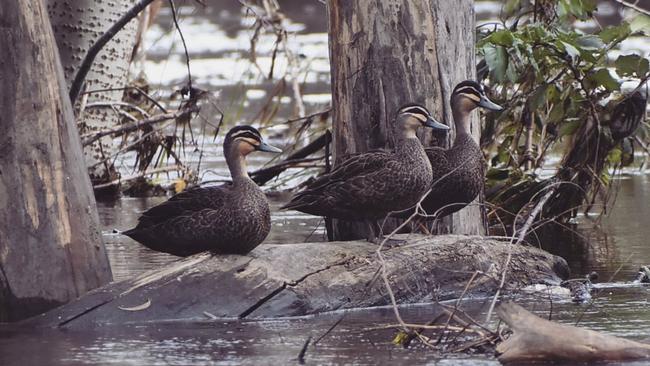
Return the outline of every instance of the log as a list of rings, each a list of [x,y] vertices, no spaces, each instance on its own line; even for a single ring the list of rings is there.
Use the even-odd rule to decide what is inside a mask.
[[[18,320],[37,314],[74,299],[86,292],[109,282],[112,278],[108,260],[102,241],[96,206],[84,162],[78,133],[75,127],[72,108],[68,99],[62,69],[45,6],[41,0],[3,2],[0,12],[0,43],[6,51],[0,53],[0,201],[0,322]]]
[[[497,311],[498,316],[514,331],[508,339],[497,346],[498,360],[504,363],[515,362],[566,361],[580,362],[601,361],[609,360],[614,361],[650,358],[650,344],[645,344],[604,334],[590,330],[562,324],[558,324],[541,318],[529,312],[522,307],[512,302],[508,302],[500,305]]]
[[[343,309],[388,305],[390,301],[379,272],[380,266],[376,255],[377,245],[363,241],[344,242],[261,245],[247,256],[198,254],[133,279],[110,284],[60,308],[30,320],[32,326],[57,327],[85,329],[100,325],[176,320],[204,320],[217,317],[256,318],[299,316]],[[509,247],[508,242],[469,236],[426,236],[410,234],[407,245],[389,249],[382,253],[385,258],[387,275],[399,304],[458,298],[476,270],[486,273],[476,278],[466,297],[492,295],[498,286],[500,273]],[[567,265],[563,259],[536,248],[514,245],[509,248],[513,253],[506,287],[512,289],[539,282],[559,281],[558,273],[565,273]]]

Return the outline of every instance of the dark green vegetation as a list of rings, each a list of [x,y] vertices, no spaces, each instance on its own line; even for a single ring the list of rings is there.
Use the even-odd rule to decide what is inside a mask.
[[[507,109],[499,115],[488,115],[480,142],[489,160],[486,192],[487,200],[496,207],[490,216],[492,223],[502,222],[512,224],[517,212],[530,210],[545,197],[548,201],[542,209],[542,218],[565,221],[575,216],[580,206],[603,212],[611,200],[611,174],[631,162],[634,146],[645,147],[644,141],[648,134],[647,124],[642,124],[646,110],[645,81],[650,77],[648,60],[636,54],[614,56],[617,46],[634,33],[627,22],[584,33],[575,29],[575,21],[594,21],[595,2],[587,0],[534,1],[535,7],[524,1],[509,1],[505,7],[506,19],[491,30],[486,26],[479,29],[478,51],[485,59],[478,66],[479,78],[488,80],[492,87],[492,96]],[[562,152],[563,158],[552,177],[542,178],[538,173],[551,152]],[[632,89],[622,93],[621,80],[632,80]],[[612,76],[613,70],[620,78]]]

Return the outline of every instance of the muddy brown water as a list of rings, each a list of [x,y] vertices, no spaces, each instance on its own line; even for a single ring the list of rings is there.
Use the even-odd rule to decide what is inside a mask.
[[[176,322],[102,327],[85,332],[73,331],[19,329],[0,326],[0,365],[187,365],[294,364],[307,339],[313,340],[304,355],[306,364],[368,364],[495,365],[497,361],[486,355],[440,355],[419,344],[407,350],[390,343],[396,330],[380,328],[396,323],[392,308],[374,308],[331,313],[307,317],[263,321],[207,320],[203,322]],[[592,217],[580,217],[576,226],[559,233],[547,234],[543,241],[548,249],[566,258],[575,277],[594,271],[599,273],[598,295],[592,305],[574,304],[567,299],[538,297],[520,297],[520,302],[540,315],[573,325],[580,317],[580,325],[614,335],[650,342],[650,286],[629,284],[639,266],[650,263],[650,176],[631,174],[620,178],[616,204],[598,226]],[[272,87],[271,83],[256,77],[237,82],[251,65],[247,63],[248,37],[251,30],[238,14],[239,5],[234,1],[209,6],[204,12],[187,8],[181,17],[193,60],[196,82],[203,88],[222,89],[222,100],[230,113],[242,112],[242,120],[252,116],[246,112],[256,110]],[[170,263],[174,257],[154,252],[112,231],[133,227],[140,212],[167,199],[162,197],[128,198],[98,204],[104,237],[116,281],[129,278]],[[324,10],[318,1],[283,1],[291,25],[297,32],[298,50],[315,71],[303,74],[306,106],[312,112],[328,104],[329,78]],[[163,10],[147,44],[149,60],[145,68],[153,84],[161,86],[161,95],[183,83],[184,67],[176,39],[166,31],[170,30],[169,13]],[[285,243],[324,240],[322,219],[293,212],[279,212],[277,208],[285,197],[272,198],[272,230],[266,243]],[[223,178],[227,174],[217,146],[206,151],[204,180]],[[410,323],[425,323],[433,317],[430,303],[400,307],[401,316]],[[480,0],[477,4],[478,19],[488,20],[498,15],[498,2]],[[484,319],[487,299],[464,300],[463,306],[478,319]],[[129,156],[117,162],[127,169],[133,160]],[[260,156],[250,167],[260,166],[269,159]],[[259,42],[264,48],[274,41],[273,37]],[[314,343],[340,320],[339,324],[326,336]],[[290,108],[287,100],[283,106],[285,114]],[[629,365],[645,365],[644,361]],[[215,36],[224,42],[214,42]]]

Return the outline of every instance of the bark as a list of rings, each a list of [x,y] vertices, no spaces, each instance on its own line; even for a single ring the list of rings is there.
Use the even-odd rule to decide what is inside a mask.
[[[88,329],[98,325],[171,320],[197,320],[217,317],[260,318],[307,315],[335,310],[387,305],[391,303],[383,281],[379,275],[380,263],[376,254],[377,246],[364,241],[262,245],[246,256],[199,254],[165,266],[134,279],[108,285],[89,294],[72,303],[31,320],[31,325]],[[499,285],[498,274],[502,271],[509,245],[507,241],[465,236],[433,236],[411,235],[405,237],[410,245],[390,249],[383,252],[389,282],[399,304],[458,298],[476,271],[482,271],[485,275],[478,275],[466,293],[466,297],[491,295]],[[568,270],[565,260],[533,247],[513,246],[506,289],[514,290],[526,285],[548,281],[560,282],[557,274]]]
[[[500,361],[504,363],[541,362],[555,361],[566,362],[583,362],[614,361],[650,358],[650,345],[603,334],[590,330],[556,323],[540,318],[514,303],[501,304],[497,311],[500,318],[513,330],[513,334],[506,340],[497,346]]]
[[[45,8],[40,0],[22,0],[4,4],[0,9],[0,44],[11,45],[0,56],[0,111],[0,232],[0,321],[21,319],[69,301],[111,280],[110,266],[101,239],[97,212],[89,180],[83,163],[81,147],[65,85],[59,57]]]
[[[347,154],[385,147],[393,148],[392,123],[396,111],[403,103],[414,102],[425,104],[432,114],[453,127],[449,98],[455,84],[474,77],[474,21],[473,0],[447,0],[353,1],[333,0],[328,3],[330,57],[332,74],[334,163],[342,161]],[[448,219],[446,225],[448,231],[471,234],[484,233],[481,211],[475,207],[470,207]],[[367,228],[365,224],[333,220],[330,239],[341,240],[365,237]],[[420,136],[425,145],[434,143],[448,145],[453,138],[453,133],[446,136],[435,136],[429,131],[421,131]],[[472,130],[477,141],[479,136],[478,120],[474,118]]]
[[[48,11],[61,57],[66,82],[69,89],[85,55],[98,38],[129,9],[137,1],[133,0],[120,1],[116,0],[95,1],[91,0],[47,0]],[[138,19],[134,19],[125,26],[100,52],[86,78],[85,91],[120,88],[126,85],[128,78],[128,70],[137,34]],[[94,164],[115,152],[117,148],[112,142],[112,137],[106,136],[84,149],[86,165],[90,167],[88,173],[95,185],[116,178],[115,168],[109,161],[104,164]],[[120,122],[120,116],[110,108],[94,108],[83,111],[78,117],[78,127],[81,134],[89,134],[97,131],[115,127]],[[87,94],[87,103],[122,101],[123,90]]]

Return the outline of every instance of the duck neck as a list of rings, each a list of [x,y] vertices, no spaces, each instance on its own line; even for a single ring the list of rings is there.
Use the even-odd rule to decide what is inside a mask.
[[[466,108],[462,108],[462,103],[456,101],[452,101],[452,111],[455,124],[456,140],[460,137],[464,138],[466,135],[471,135],[470,120],[470,116],[471,110],[467,110]]]
[[[236,146],[230,146],[224,149],[225,158],[233,181],[233,184],[237,185],[246,182],[250,181],[250,177],[248,176],[246,159],[244,155],[239,151]]]

